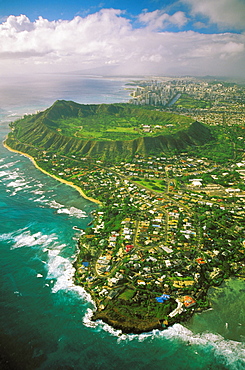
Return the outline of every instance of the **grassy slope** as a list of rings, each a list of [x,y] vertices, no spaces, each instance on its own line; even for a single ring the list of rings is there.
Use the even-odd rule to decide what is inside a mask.
[[[71,154],[77,155],[109,158],[120,157],[129,157],[136,153],[144,155],[154,153],[160,153],[171,150],[183,150],[189,146],[204,144],[212,138],[209,129],[198,123],[193,123],[189,117],[176,115],[169,113],[154,111],[149,109],[137,108],[127,104],[91,105],[82,105],[72,102],[58,101],[45,111],[34,115],[25,117],[13,124],[14,130],[8,137],[7,144],[19,150],[34,155],[36,150],[47,150],[60,153],[64,155]],[[150,133],[144,133],[141,126],[146,124],[153,126],[161,126],[161,129],[157,129]]]

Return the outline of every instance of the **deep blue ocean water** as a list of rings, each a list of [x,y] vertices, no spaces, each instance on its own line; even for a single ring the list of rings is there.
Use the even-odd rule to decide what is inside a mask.
[[[217,289],[212,293],[214,309],[195,316],[191,322],[185,325],[177,324],[163,332],[156,331],[139,335],[123,335],[101,322],[94,324],[89,319],[94,306],[86,292],[73,284],[73,263],[76,252],[76,232],[73,228],[74,224],[83,229],[91,220],[90,212],[97,206],[82,198],[76,190],[55,180],[36,169],[28,158],[9,151],[1,145],[0,150],[0,369],[24,370],[29,369],[92,369],[124,369],[189,370],[193,369],[212,370],[245,370],[245,302],[244,281],[231,280],[224,288]],[[2,141],[9,131],[9,122],[26,113],[33,113],[49,106],[57,99],[73,100],[79,103],[105,103],[127,101],[128,94],[123,87],[126,80],[54,75],[50,78],[42,76],[23,81],[9,78],[0,82],[0,136]]]

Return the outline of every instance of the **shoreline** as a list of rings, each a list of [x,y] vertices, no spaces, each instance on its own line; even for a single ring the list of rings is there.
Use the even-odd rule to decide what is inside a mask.
[[[34,166],[39,170],[45,174],[51,177],[60,182],[72,187],[78,191],[79,193],[83,198],[99,205],[103,205],[102,204],[100,201],[93,198],[87,196],[80,187],[74,184],[70,181],[65,180],[54,175],[41,168],[37,163],[35,159],[31,155],[27,154],[15,149],[13,149],[6,144],[6,138],[3,142],[3,146],[8,150],[12,152],[20,154],[30,159]]]

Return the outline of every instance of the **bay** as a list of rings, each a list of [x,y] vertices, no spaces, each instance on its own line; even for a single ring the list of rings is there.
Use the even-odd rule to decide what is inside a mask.
[[[85,228],[91,220],[90,212],[98,206],[82,198],[76,190],[55,180],[36,169],[27,157],[9,151],[1,145],[0,150],[0,296],[0,369],[84,369],[148,369],[181,370],[198,369],[239,370],[245,367],[243,282],[233,282],[231,287],[217,291],[212,296],[217,305],[214,310],[195,316],[191,322],[185,325],[177,324],[162,332],[157,331],[139,335],[124,335],[101,322],[93,324],[89,318],[94,306],[90,298],[81,287],[74,286],[73,281],[77,231],[72,226]],[[50,106],[57,99],[73,100],[79,103],[105,103],[127,101],[128,93],[123,87],[128,80],[95,78],[76,75],[60,75],[46,76],[40,75],[33,78],[4,78],[0,84],[0,111],[1,117],[0,136],[2,141],[9,131],[9,122],[27,113],[32,113]],[[229,306],[233,312],[236,305],[228,305],[239,294],[240,298],[238,312],[234,317],[231,312],[228,319]]]

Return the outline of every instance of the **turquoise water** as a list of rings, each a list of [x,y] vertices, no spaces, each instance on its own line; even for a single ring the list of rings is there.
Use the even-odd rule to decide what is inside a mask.
[[[244,319],[244,282],[233,281],[223,289],[216,290],[213,294],[214,309],[200,315],[196,315],[188,325],[177,324],[163,332],[156,331],[140,335],[123,335],[101,322],[92,323],[90,319],[93,303],[82,288],[74,286],[73,279],[74,270],[72,265],[76,252],[76,232],[72,226],[85,227],[91,220],[90,212],[97,206],[81,197],[76,190],[49,177],[34,168],[30,160],[18,154],[10,152],[1,145],[0,150],[0,249],[0,369],[58,369],[129,369],[186,370],[197,369],[240,370],[245,368]],[[73,78],[55,76],[53,83],[50,79],[48,84],[40,78],[36,81],[27,81],[24,95],[20,96],[21,81],[14,86],[6,83],[0,87],[0,97],[2,98],[0,135],[2,141],[9,130],[8,123],[23,113],[34,112],[50,105],[57,99],[70,99],[81,103],[102,102],[123,101],[127,100],[127,94],[123,89],[123,81],[113,80]]]

